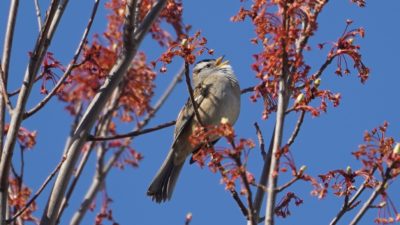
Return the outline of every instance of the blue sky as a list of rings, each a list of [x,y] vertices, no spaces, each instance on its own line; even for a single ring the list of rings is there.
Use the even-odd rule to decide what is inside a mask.
[[[315,176],[333,169],[345,169],[348,165],[358,169],[359,163],[349,154],[361,144],[364,131],[380,126],[386,119],[390,124],[388,134],[400,141],[399,87],[400,79],[398,72],[400,31],[398,27],[400,4],[398,0],[376,1],[368,1],[366,8],[360,9],[346,0],[330,2],[320,16],[319,29],[316,35],[310,41],[313,52],[307,53],[307,62],[316,67],[326,58],[327,50],[317,50],[317,43],[336,40],[341,34],[345,26],[346,19],[354,19],[353,27],[364,27],[367,32],[365,38],[356,40],[361,46],[361,50],[365,63],[371,70],[371,77],[363,86],[355,74],[340,78],[334,75],[332,66],[323,76],[321,87],[342,93],[342,101],[338,108],[329,107],[328,112],[317,118],[306,116],[304,125],[292,150],[297,165],[307,165],[309,174]],[[110,175],[107,182],[107,188],[113,201],[114,218],[121,224],[138,224],[143,225],[162,224],[183,224],[186,213],[193,213],[192,225],[209,224],[244,224],[245,220],[230,195],[219,182],[220,176],[213,174],[207,169],[201,169],[196,165],[185,165],[176,187],[172,201],[160,205],[152,202],[145,194],[148,185],[167,153],[172,137],[173,129],[169,128],[134,139],[134,147],[143,154],[144,158],[138,169],[127,168],[122,171],[115,169]],[[185,22],[193,26],[193,31],[200,30],[208,40],[208,47],[215,49],[215,55],[224,55],[231,63],[243,88],[259,83],[250,67],[253,59],[251,55],[261,50],[248,41],[255,35],[249,22],[233,23],[229,20],[238,10],[241,4],[239,0],[234,1],[222,0],[218,1],[203,0],[201,1],[184,1],[184,14]],[[38,130],[38,143],[35,150],[26,153],[26,182],[36,191],[46,177],[59,161],[72,118],[64,110],[64,105],[55,99],[38,114],[24,122],[23,126],[33,130]],[[305,200],[301,207],[291,207],[291,217],[284,219],[277,218],[277,224],[327,224],[339,209],[343,201],[331,196],[321,201],[309,195],[312,188],[308,183],[298,182],[289,189]],[[14,90],[20,84],[28,59],[28,53],[33,47],[37,30],[33,1],[21,1],[10,74],[10,90]],[[50,49],[63,63],[67,63],[72,56],[88,18],[92,1],[71,1]],[[268,140],[272,132],[274,115],[267,122],[261,119],[262,106],[260,102],[252,103],[249,99],[249,95],[242,95],[242,111],[235,128],[239,137],[256,139],[253,123],[258,122],[263,130],[264,138]],[[150,126],[175,119],[177,114],[187,97],[186,87],[182,82],[174,91]],[[92,158],[81,182],[61,224],[68,224],[73,211],[77,208],[88,185],[95,165]],[[156,101],[180,66],[178,62],[170,66],[168,72],[157,77]],[[250,170],[258,177],[262,166],[258,147],[252,150],[249,166]],[[103,1],[91,34],[102,33],[106,25],[104,3]],[[154,50],[154,46],[150,41],[146,41],[141,50],[148,52],[149,60],[155,60],[162,50]],[[4,32],[8,2],[0,1],[0,30]],[[285,139],[289,136],[296,120],[296,116],[289,116],[285,129]],[[399,183],[394,183],[390,190],[392,199],[399,199]],[[371,210],[361,224],[371,224],[378,212]],[[41,98],[38,87],[28,105],[33,106]],[[82,224],[92,224],[95,213],[89,212]],[[39,199],[39,203],[44,203],[48,189]],[[37,217],[41,216],[43,204],[38,210]],[[348,216],[343,219],[344,224],[353,217]],[[281,177],[280,183],[287,181],[288,177]],[[39,1],[44,8],[48,1]],[[227,143],[221,142],[216,146],[223,146]]]

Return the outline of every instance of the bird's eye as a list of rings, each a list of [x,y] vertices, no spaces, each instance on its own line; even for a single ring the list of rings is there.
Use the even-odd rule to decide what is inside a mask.
[[[211,66],[211,64],[208,64],[204,67],[206,68],[210,68]]]

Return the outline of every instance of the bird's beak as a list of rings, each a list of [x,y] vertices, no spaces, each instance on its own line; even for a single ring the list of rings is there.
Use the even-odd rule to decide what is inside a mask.
[[[228,60],[224,61],[223,62],[224,56],[222,56],[216,59],[216,66],[221,67],[228,64],[230,62]]]

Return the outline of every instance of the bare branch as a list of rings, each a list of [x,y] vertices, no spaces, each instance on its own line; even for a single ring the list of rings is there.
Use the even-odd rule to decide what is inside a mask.
[[[247,208],[240,198],[239,195],[235,189],[236,188],[229,188],[229,190],[233,199],[234,199],[241,211],[243,215],[247,218],[248,218],[248,210]],[[222,177],[226,177],[226,172],[224,168],[221,164],[220,162],[215,162],[220,173]],[[212,158],[214,158],[213,156]]]
[[[328,58],[326,60],[321,66],[311,77],[314,77],[312,78],[316,79],[320,78],[323,73],[327,67],[331,64],[333,60],[337,55],[335,54],[331,56],[328,56]],[[301,85],[295,88],[298,89],[303,89],[306,85],[304,84],[302,85]],[[312,82],[311,80],[310,82]]]
[[[346,202],[346,200],[344,203],[342,207],[335,217],[332,220],[329,225],[336,225],[338,221],[342,218],[343,215],[354,208],[357,204],[355,204],[355,203],[359,196],[363,193],[367,186],[368,182],[368,180],[365,180],[361,186],[358,189],[351,199]],[[375,173],[376,168],[375,166],[372,170],[371,175]]]
[[[278,192],[281,192],[292,185],[294,183],[302,177],[298,175],[297,175],[295,176],[289,181],[281,186],[276,188],[277,193]]]
[[[75,67],[83,47],[86,42],[89,33],[96,15],[98,7],[100,0],[95,0],[93,5],[92,12],[87,25],[80,41],[74,55],[72,60],[67,67],[67,68],[63,75],[58,81],[54,88],[46,95],[46,97],[33,108],[25,113],[24,118],[25,119],[31,116],[45,106],[46,103],[53,97],[60,87],[65,81]]]
[[[260,218],[260,216],[259,216],[261,208],[265,193],[267,189],[266,187],[267,185],[268,179],[267,179],[270,172],[271,157],[272,155],[273,142],[275,134],[275,127],[270,138],[270,139],[268,151],[266,156],[266,160],[264,160],[264,163],[261,175],[259,181],[257,185],[257,190],[254,201],[254,209],[256,218]]]
[[[47,206],[43,214],[41,225],[47,224],[54,225],[58,216],[59,210],[67,187],[72,175],[73,170],[80,154],[80,150],[86,141],[87,137],[97,118],[109,98],[124,76],[130,65],[133,58],[136,54],[137,50],[141,43],[145,35],[167,2],[166,0],[161,0],[157,2],[146,16],[137,31],[133,33],[134,13],[134,5],[135,1],[131,0],[127,2],[127,5],[123,33],[123,45],[122,50],[115,65],[113,66],[107,79],[94,97],[69,142],[69,146],[67,152],[67,160],[60,170],[51,193]]]
[[[282,62],[281,75],[279,80],[278,104],[277,108],[275,129],[271,161],[270,169],[268,177],[268,186],[266,210],[265,221],[265,225],[274,225],[274,213],[276,201],[276,189],[278,176],[275,174],[279,164],[279,159],[278,154],[279,150],[280,152],[283,135],[285,116],[285,112],[287,108],[288,100],[290,95],[290,91],[287,82],[290,76],[289,71],[288,58],[286,50],[286,42],[283,37],[281,41],[282,55]],[[287,12],[287,6],[284,6],[283,9],[282,22],[283,20],[283,30],[287,31],[286,30]]]
[[[162,95],[158,100],[149,114],[147,114],[146,118],[142,121],[140,123],[138,127],[139,128],[145,127],[151,119],[152,118],[154,117],[157,112],[165,102],[172,92],[173,90],[179,82],[181,82],[183,74],[184,74],[185,70],[185,66],[183,65],[176,75],[174,77],[170,84],[169,84],[167,88]]]
[[[5,74],[0,65],[0,90],[2,97],[2,102],[4,102],[10,114],[12,114],[13,108],[13,107],[9,98],[9,94],[8,96],[6,88]]]
[[[124,134],[117,135],[113,136],[103,137],[98,137],[90,136],[88,137],[88,141],[102,141],[118,139],[130,137],[140,136],[141,135],[159,130],[165,128],[175,125],[176,121],[174,120],[169,122],[168,122],[158,125],[154,127],[141,130],[137,130]]]
[[[198,106],[195,100],[193,93],[193,86],[192,88],[189,72],[189,63],[187,62],[185,62],[185,72],[186,82],[190,98],[190,100],[192,104],[194,110],[195,116],[196,119],[201,126],[204,127],[204,123],[203,125],[198,109]]]
[[[58,214],[58,219],[60,219],[65,209],[68,205],[69,200],[72,195],[72,194],[84,168],[90,155],[90,151],[86,151],[83,155],[74,175],[75,175],[67,192],[62,204],[59,215]],[[75,130],[77,126],[82,115],[83,107],[82,108],[83,104],[81,101],[77,106],[75,110],[77,112],[72,126],[71,129],[73,131]],[[65,155],[69,144],[69,140],[73,134],[74,133],[71,133],[67,141],[66,146],[64,150]],[[89,150],[93,148],[93,146],[89,146]],[[92,145],[96,144],[94,142],[90,144]],[[57,224],[59,224],[59,221],[57,221]]]
[[[74,214],[70,224],[79,224],[86,212],[90,204],[94,199],[104,182],[108,174],[112,167],[119,158],[121,154],[125,151],[126,147],[122,147],[114,153],[105,166],[98,166],[98,169],[89,188],[86,193],[83,202],[82,202],[79,210]],[[143,131],[142,128],[153,118],[155,114],[162,106],[165,101],[169,96],[172,91],[176,86],[176,84],[180,81],[184,71],[183,72],[184,67],[183,66],[181,70],[175,76],[163,94],[159,99],[153,108],[153,111],[147,115],[147,116],[143,121],[139,123],[139,126],[135,130],[135,131],[130,133]],[[99,171],[99,168],[103,168],[102,171]],[[99,158],[99,160],[103,160],[103,158]],[[78,172],[80,168],[78,165]],[[133,138],[134,136],[129,137]],[[76,181],[75,179],[72,181]]]
[[[257,218],[255,217],[253,204],[252,199],[252,192],[250,186],[250,184],[247,178],[246,170],[242,163],[240,156],[240,155],[235,154],[237,155],[231,155],[231,157],[235,162],[237,167],[240,168],[240,175],[243,183],[246,190],[246,197],[248,206],[247,211],[247,218],[251,225],[256,225],[257,223]],[[235,146],[233,142],[231,144],[233,148],[234,150],[235,148]]]
[[[37,18],[38,27],[39,33],[42,28],[42,25],[41,12],[38,0],[34,0],[36,14]]]
[[[374,190],[358,212],[353,219],[349,224],[350,225],[355,225],[359,222],[366,212],[370,207],[373,203],[377,196],[381,194],[385,189],[387,184],[389,181],[391,177],[391,172],[393,168],[394,168],[396,164],[394,162],[391,167],[387,168],[382,179],[383,179],[381,182]]]
[[[255,122],[254,125],[256,129],[256,133],[259,143],[262,157],[263,157],[264,162],[268,160],[267,154],[265,150],[265,145],[263,136],[260,128],[257,122]]]
[[[3,71],[3,76],[5,87],[7,86],[6,83],[7,83],[10,60],[10,58],[12,49],[12,45],[14,38],[14,32],[17,15],[18,12],[19,0],[15,0],[11,1],[8,18],[7,25],[3,47],[3,50],[1,66]]]
[[[0,72],[2,87],[2,92],[7,89],[8,71],[10,62],[13,38],[16,19],[18,10],[19,0],[11,1],[9,12],[3,47],[2,59],[1,61],[0,70],[3,72]],[[4,101],[4,97],[0,99],[0,146],[4,145],[3,143],[5,134],[3,128],[5,124],[5,109],[4,105],[6,104],[8,108],[13,108],[7,103],[7,100]],[[0,219],[2,218],[4,219],[3,215],[4,211],[0,212]],[[4,149],[0,148],[0,154],[1,156]],[[8,94],[1,93],[3,96]],[[0,210],[4,210],[2,207]],[[1,199],[0,202],[1,205]]]
[[[241,90],[241,94],[244,94],[249,92],[253,92],[256,86],[250,86],[252,87],[245,88]]]
[[[302,110],[300,115],[298,119],[295,127],[292,134],[287,143],[288,146],[291,146],[294,142],[299,132],[301,127],[304,120],[305,112],[306,111]]]
[[[351,222],[350,221],[349,225],[354,225],[358,224],[358,223],[373,203],[376,198],[384,189],[386,182],[382,182],[375,188],[373,192],[363,205]]]
[[[61,162],[59,162],[55,169],[52,172],[46,179],[42,185],[40,187],[35,193],[31,199],[27,202],[25,206],[10,219],[6,221],[6,223],[10,223],[17,219],[20,216],[26,211],[35,200],[39,197],[42,192],[60,169],[65,160],[65,158],[62,158]]]
[[[0,217],[0,221],[5,221],[8,201],[7,202],[8,196],[7,190],[9,185],[8,178],[12,157],[18,133],[23,117],[27,101],[29,97],[35,77],[49,45],[51,41],[58,22],[54,20],[60,20],[60,17],[55,17],[57,10],[64,10],[59,8],[59,0],[53,0],[51,4],[46,18],[45,25],[40,33],[33,50],[25,73],[17,103],[12,115],[9,128],[4,145],[0,165]]]
[[[106,176],[103,172],[104,168],[104,159],[106,152],[106,147],[104,142],[99,145],[98,144],[97,155],[96,170],[91,183],[91,187],[89,188],[79,209],[75,212],[71,221],[70,225],[80,224],[80,223],[87,211],[94,198],[98,192],[104,181]],[[106,112],[96,128],[96,133],[101,136],[105,136],[111,121],[112,121],[113,113],[116,109],[118,105],[118,101],[121,95],[121,89],[123,88],[123,84],[121,83],[118,88],[114,90],[112,97],[108,103],[108,108],[107,106]],[[77,168],[82,171],[87,161],[88,160],[81,161],[81,165]],[[93,141],[90,150],[94,147]],[[71,191],[74,190],[70,188]],[[59,214],[59,219],[61,216]]]

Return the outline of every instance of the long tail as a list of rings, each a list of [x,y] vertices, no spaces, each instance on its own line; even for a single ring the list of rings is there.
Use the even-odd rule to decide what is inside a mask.
[[[158,203],[168,200],[172,197],[173,190],[177,180],[180,172],[184,164],[176,165],[174,164],[172,154],[173,156],[173,152],[171,149],[169,153],[165,160],[148,188],[147,195],[152,197],[152,200]]]

